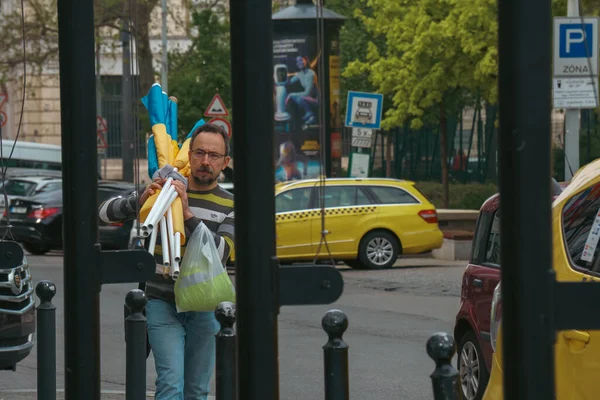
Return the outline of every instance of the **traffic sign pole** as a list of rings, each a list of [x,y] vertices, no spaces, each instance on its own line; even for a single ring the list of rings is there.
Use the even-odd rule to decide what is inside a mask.
[[[565,109],[565,124],[564,147],[565,161],[564,165],[565,181],[571,180],[573,174],[579,167],[580,158],[579,153],[580,120],[580,109]],[[568,5],[567,16],[579,16],[579,9],[578,0],[568,0]]]

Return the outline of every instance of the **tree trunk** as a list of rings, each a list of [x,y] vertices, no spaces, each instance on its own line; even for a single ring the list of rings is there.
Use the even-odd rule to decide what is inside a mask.
[[[150,47],[149,30],[150,15],[154,7],[157,3],[157,0],[151,0],[153,1],[139,2],[136,8],[137,14],[134,20],[138,25],[134,27],[137,47],[137,54],[139,65],[139,91],[140,97],[145,96],[150,88],[154,84],[155,80],[153,65],[153,55]]]
[[[441,165],[442,179],[443,201],[443,208],[448,208],[449,204],[449,182],[448,159],[447,136],[447,118],[446,114],[445,105],[441,103],[440,108],[440,155]]]

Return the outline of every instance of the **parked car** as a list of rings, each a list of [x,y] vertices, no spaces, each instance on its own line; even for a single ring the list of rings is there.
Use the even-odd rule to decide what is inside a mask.
[[[12,264],[9,260],[5,260],[0,267],[0,370],[15,370],[17,364],[29,355],[34,345],[35,323],[35,303],[33,295],[33,288],[30,271],[26,257],[19,257],[15,256]],[[18,249],[20,254],[23,249]]]
[[[10,220],[12,227],[11,231],[14,238],[23,244],[24,248],[29,252],[36,255],[40,255],[54,249],[62,249],[63,245],[62,238],[62,226],[63,204],[62,191],[54,191],[40,194],[29,197],[17,198],[11,201],[10,208]],[[99,223],[99,241],[104,249],[127,249],[135,231],[134,226],[134,221],[129,220],[122,223],[109,224]],[[114,196],[126,196],[133,192],[135,188],[134,184],[114,181],[99,181],[98,186],[98,205],[103,201]],[[7,217],[6,212],[2,220],[1,233],[6,230]]]
[[[553,269],[558,282],[600,282],[600,246],[598,246],[598,231],[600,203],[600,159],[579,169],[563,192],[554,200],[552,207],[552,215]],[[556,400],[596,400],[599,395],[597,377],[600,372],[600,330],[565,330],[556,332],[554,348]],[[500,290],[499,286],[492,302],[491,319],[493,315],[495,329],[490,332],[495,351],[492,358],[492,370],[488,386],[483,397],[484,400],[499,400],[504,398],[503,388],[502,335],[501,316],[502,312]]]
[[[500,280],[500,196],[496,194],[485,201],[481,207],[472,244],[471,258],[462,276],[461,300],[460,307],[456,317],[454,335],[457,345],[457,368],[460,374],[461,388],[464,400],[479,400],[483,397],[489,378],[492,365],[491,322],[490,318],[494,291]],[[553,180],[553,195],[555,199],[568,183],[559,184]]]
[[[280,183],[276,185],[275,196],[277,243],[277,256],[283,263],[306,260],[312,261],[318,251],[318,259],[326,260],[330,258],[326,247],[321,245],[321,219],[320,184],[324,185],[325,224],[327,245],[332,257],[337,261],[343,261],[351,267],[372,269],[389,268],[395,263],[399,255],[421,253],[442,247],[443,235],[439,228],[436,208],[415,187],[413,182],[402,180],[379,178],[335,178],[331,179],[311,179]]]
[[[4,213],[5,203],[4,192],[5,190],[9,203],[13,199],[19,197],[28,197],[43,193],[49,192],[62,189],[62,180],[60,177],[42,176],[22,176],[18,177],[14,176],[6,179],[4,184],[0,183],[0,215]]]

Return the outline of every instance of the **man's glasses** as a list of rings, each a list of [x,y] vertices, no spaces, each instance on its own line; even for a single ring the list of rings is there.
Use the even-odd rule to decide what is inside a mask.
[[[193,158],[202,160],[207,154],[209,158],[209,159],[213,161],[216,161],[220,159],[226,155],[214,152],[208,152],[204,150],[200,149],[198,149],[192,151],[192,156]]]

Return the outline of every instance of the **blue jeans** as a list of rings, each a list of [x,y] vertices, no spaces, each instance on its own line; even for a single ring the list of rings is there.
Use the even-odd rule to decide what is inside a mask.
[[[210,383],[215,363],[215,336],[219,328],[213,312],[189,312],[177,313],[175,305],[161,300],[150,299],[146,308],[149,341],[154,355],[157,375],[155,400],[206,400],[210,389]]]

